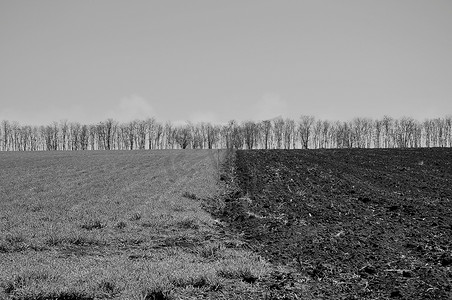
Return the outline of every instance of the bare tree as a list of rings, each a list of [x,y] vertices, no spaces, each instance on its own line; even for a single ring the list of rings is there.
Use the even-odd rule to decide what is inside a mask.
[[[76,122],[72,122],[69,127],[70,134],[71,138],[71,150],[79,150],[81,145],[80,144],[80,131],[81,127],[80,123]]]
[[[243,135],[243,130],[234,119],[228,122],[228,123],[223,129],[224,138],[225,138],[226,147],[229,148],[242,149],[243,147],[244,140]]]
[[[91,150],[95,150],[98,149],[98,145],[97,144],[98,140],[97,133],[97,126],[92,124],[90,125],[89,126],[89,142],[90,148]]]
[[[415,126],[414,139],[414,143],[415,141],[414,147],[422,147],[422,125],[420,122],[416,121],[415,122]]]
[[[295,130],[296,126],[294,121],[290,119],[286,119],[284,123],[284,149],[290,149],[291,145],[295,148]]]
[[[243,135],[245,140],[245,144],[248,150],[249,149],[253,149],[256,145],[256,141],[258,133],[258,129],[256,124],[252,121],[247,121],[242,124]]]
[[[190,122],[186,122],[189,129],[191,137],[190,141],[191,143],[191,148],[194,149],[198,149],[198,148],[202,149],[204,146],[204,125],[201,123],[194,124]]]
[[[30,149],[31,141],[31,136],[32,132],[31,130],[31,126],[25,125],[24,126],[20,126],[18,127],[19,135],[19,151],[28,151],[32,149]]]
[[[207,137],[207,143],[208,149],[212,149],[217,143],[219,140],[220,128],[219,126],[215,126],[209,123],[208,123],[206,127]]]
[[[349,148],[353,147],[353,143],[354,139],[351,122],[337,122],[336,125],[335,133],[336,147],[339,148]]]
[[[203,149],[207,148],[208,147],[207,134],[208,123],[202,122],[196,125],[199,129],[199,133],[201,141],[201,143],[200,147]]]
[[[137,143],[138,149],[142,149],[141,150],[145,149],[146,143],[147,129],[147,125],[146,121],[138,120],[136,121],[137,135]]]
[[[59,131],[59,127],[57,122],[53,122],[52,124],[53,138],[52,150],[58,150],[59,140],[59,135],[60,137]]]
[[[86,150],[88,149],[89,139],[89,127],[86,125],[82,125],[80,133],[80,139],[81,150]]]
[[[20,149],[20,126],[18,122],[14,121],[11,123],[10,130],[10,136],[9,138],[12,143],[12,150],[17,151]]]
[[[61,150],[136,149],[208,148],[210,149],[223,147],[240,149],[273,148],[289,149],[299,147],[306,148],[334,148],[357,147],[363,148],[418,147],[452,147],[452,117],[426,119],[421,123],[412,118],[406,117],[394,119],[385,115],[382,119],[356,118],[347,122],[335,122],[315,120],[313,116],[302,115],[297,123],[291,119],[276,118],[259,122],[250,121],[239,123],[233,119],[225,125],[202,123],[174,126],[169,121],[164,126],[153,118],[120,124],[111,118],[96,125],[82,125],[76,122],[69,123],[65,120],[44,126],[30,126],[4,120],[0,124],[0,150],[9,151]]]
[[[332,127],[328,120],[324,120],[322,123],[321,138],[320,148],[325,148],[332,147],[332,131],[331,129]]]
[[[35,151],[42,150],[39,145],[40,141],[39,136],[39,128],[36,126],[32,126],[34,127],[31,127],[30,148],[31,151]]]
[[[445,117],[445,127],[446,145],[448,147],[452,147],[452,115],[450,115]]]
[[[129,128],[127,123],[125,124],[123,123],[118,126],[118,139],[119,143],[118,144],[118,148],[119,150],[128,149],[130,148],[129,143]]]
[[[302,115],[299,120],[298,129],[299,134],[302,144],[303,149],[308,149],[311,133],[311,127],[312,127],[315,120],[314,116],[310,116]]]
[[[235,122],[234,120],[230,120],[227,125],[224,125],[222,126],[221,135],[223,139],[225,147],[228,149],[229,149],[233,148],[232,135],[232,129],[234,125],[235,127]]]
[[[413,136],[414,138],[415,126],[415,122],[412,118],[404,117],[400,120],[395,120],[394,124],[395,140],[397,147],[401,148],[412,147],[413,147],[414,143]]]
[[[42,127],[43,135],[45,136],[46,150],[58,150],[58,125],[55,121],[52,125],[47,125],[46,127]]]
[[[132,150],[134,149],[136,138],[136,125],[135,121],[134,121],[127,123],[127,136],[129,149]]]
[[[373,134],[373,120],[369,118],[363,118],[363,122],[364,142],[364,147],[367,148],[371,148],[372,144]]]
[[[3,128],[1,126],[0,128],[0,151],[3,151],[1,150],[5,151],[4,142]]]
[[[276,145],[275,145],[277,149],[281,149],[282,147],[283,138],[284,130],[284,120],[280,117],[273,119],[273,132]]]
[[[147,126],[148,140],[148,149],[150,150],[154,148],[155,144],[154,145],[156,126],[156,120],[153,118],[148,118],[146,121]]]
[[[2,120],[3,138],[3,151],[11,150],[10,149],[10,142],[9,138],[11,129],[9,121],[5,120],[3,122]]]
[[[446,134],[446,120],[442,118],[435,118],[434,120],[437,138],[438,142],[437,146],[441,147],[445,147],[447,139]]]
[[[383,122],[384,121],[376,119],[378,120],[373,121],[374,132],[373,139],[373,144],[375,148],[380,148],[381,146],[381,140],[383,124]]]
[[[67,143],[69,132],[69,127],[68,122],[67,120],[64,120],[60,121],[61,141],[61,146],[62,150],[66,150],[67,148]]]
[[[176,127],[174,131],[175,135],[175,139],[176,143],[181,147],[179,148],[185,149],[188,147],[192,139],[191,129],[190,128],[190,124],[187,124],[182,126]]]
[[[230,131],[229,125],[224,124],[220,126],[219,141],[220,147],[229,149],[233,146],[230,146],[230,134],[229,129]]]
[[[156,123],[155,128],[155,148],[158,149],[163,149],[163,138],[164,128],[162,124],[158,123]]]
[[[111,150],[114,143],[114,137],[116,132],[117,126],[117,122],[110,118],[105,121],[100,123],[97,127],[97,133],[99,141],[99,146],[102,146],[102,149],[107,150]]]
[[[263,148],[266,149],[267,149],[271,147],[272,127],[272,122],[269,120],[265,120],[261,122],[260,126],[262,133],[261,135],[262,139]]]
[[[388,116],[384,116],[383,119],[383,128],[384,144],[384,148],[388,148],[393,147],[393,134],[394,130],[393,128],[394,124],[394,120],[390,117]]]
[[[172,150],[174,147],[176,142],[175,139],[175,134],[176,130],[173,127],[172,123],[169,121],[168,120],[165,124],[164,133],[166,140],[166,144],[165,148],[167,149],[171,148]]]
[[[364,130],[364,123],[362,119],[360,118],[354,118],[350,125],[351,125],[352,131],[352,147],[363,148],[364,146],[365,131]]]
[[[322,137],[322,127],[323,125],[322,120],[317,120],[314,124],[313,128],[312,132],[313,131],[312,139],[313,139],[312,143],[314,148],[320,148],[322,143],[321,139]]]
[[[432,138],[433,134],[433,124],[432,120],[428,119],[425,119],[423,123],[423,132],[424,140],[426,147],[431,147]]]

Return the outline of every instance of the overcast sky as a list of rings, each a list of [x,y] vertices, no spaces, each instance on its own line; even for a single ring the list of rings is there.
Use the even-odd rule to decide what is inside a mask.
[[[28,124],[46,124],[64,119],[83,122],[98,122],[110,117],[123,121],[154,116],[159,120],[224,122],[230,119],[243,120],[258,120],[280,116],[294,118],[306,114],[329,120],[348,120],[354,117],[410,116],[421,120],[428,117],[441,117],[452,113],[452,1],[416,0],[296,1],[201,1],[197,0],[125,1],[34,1],[0,0],[0,120],[6,119]]]

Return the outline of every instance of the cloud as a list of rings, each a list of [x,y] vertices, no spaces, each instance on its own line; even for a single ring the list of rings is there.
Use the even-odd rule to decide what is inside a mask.
[[[0,110],[0,120],[6,120],[14,122],[17,122],[22,125],[32,125],[37,126],[44,125],[48,125],[54,122],[58,122],[62,120],[75,121],[87,122],[85,116],[87,115],[80,107],[74,106],[64,107],[66,108],[52,106],[50,107],[40,107],[23,105],[19,108],[15,107],[5,108]]]
[[[282,99],[280,95],[271,93],[265,93],[262,97],[256,104],[256,120],[266,120],[273,119],[280,116],[285,117],[287,116],[288,108],[286,101]]]
[[[104,108],[105,106],[98,103],[93,104],[92,109],[75,104],[70,105],[63,107],[59,105],[50,106],[46,107],[42,106],[23,105],[19,108],[15,107],[4,107],[0,108],[0,120],[16,121],[24,125],[46,125],[64,120],[80,122],[86,124],[93,124],[112,118],[120,122],[128,122],[137,119],[143,120],[149,117],[155,117],[155,111],[150,103],[143,97],[136,95],[133,95],[123,98],[115,103],[110,104],[110,107]]]
[[[208,111],[199,111],[192,113],[188,114],[188,118],[186,119],[179,119],[171,121],[172,124],[176,126],[182,126],[187,124],[187,122],[190,122],[194,124],[202,123],[219,124],[220,124],[218,117],[214,112]]]
[[[196,123],[206,122],[208,123],[217,124],[218,122],[218,117],[215,113],[208,111],[206,112],[197,112],[190,114],[189,119],[191,122]]]
[[[155,116],[155,112],[153,108],[149,102],[144,98],[140,96],[136,95],[132,95],[121,99],[112,109],[107,112],[107,118],[112,118],[120,122],[128,122],[137,119],[143,120],[147,118]]]

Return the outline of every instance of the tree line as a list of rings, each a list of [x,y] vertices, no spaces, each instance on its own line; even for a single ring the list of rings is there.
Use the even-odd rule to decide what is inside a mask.
[[[5,151],[81,150],[124,150],[147,149],[213,149],[224,148],[247,149],[288,149],[349,148],[405,148],[428,147],[452,147],[452,116],[427,119],[419,121],[409,117],[395,118],[386,116],[380,119],[356,118],[350,121],[332,121],[317,119],[312,116],[302,115],[296,120],[281,117],[269,120],[239,122],[232,120],[225,124],[213,124],[204,122],[176,125],[171,122],[160,122],[153,118],[122,123],[110,119],[94,124],[82,124],[78,122],[61,121],[41,126],[22,125],[17,122],[2,120],[0,131],[0,150]]]

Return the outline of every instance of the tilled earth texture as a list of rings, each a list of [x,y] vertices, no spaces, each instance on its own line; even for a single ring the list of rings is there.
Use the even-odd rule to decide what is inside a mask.
[[[250,247],[283,270],[266,280],[273,299],[452,299],[452,149],[353,149],[341,150],[258,150],[236,152],[232,181],[237,183],[236,191],[227,198],[222,216],[232,230],[239,234]]]

